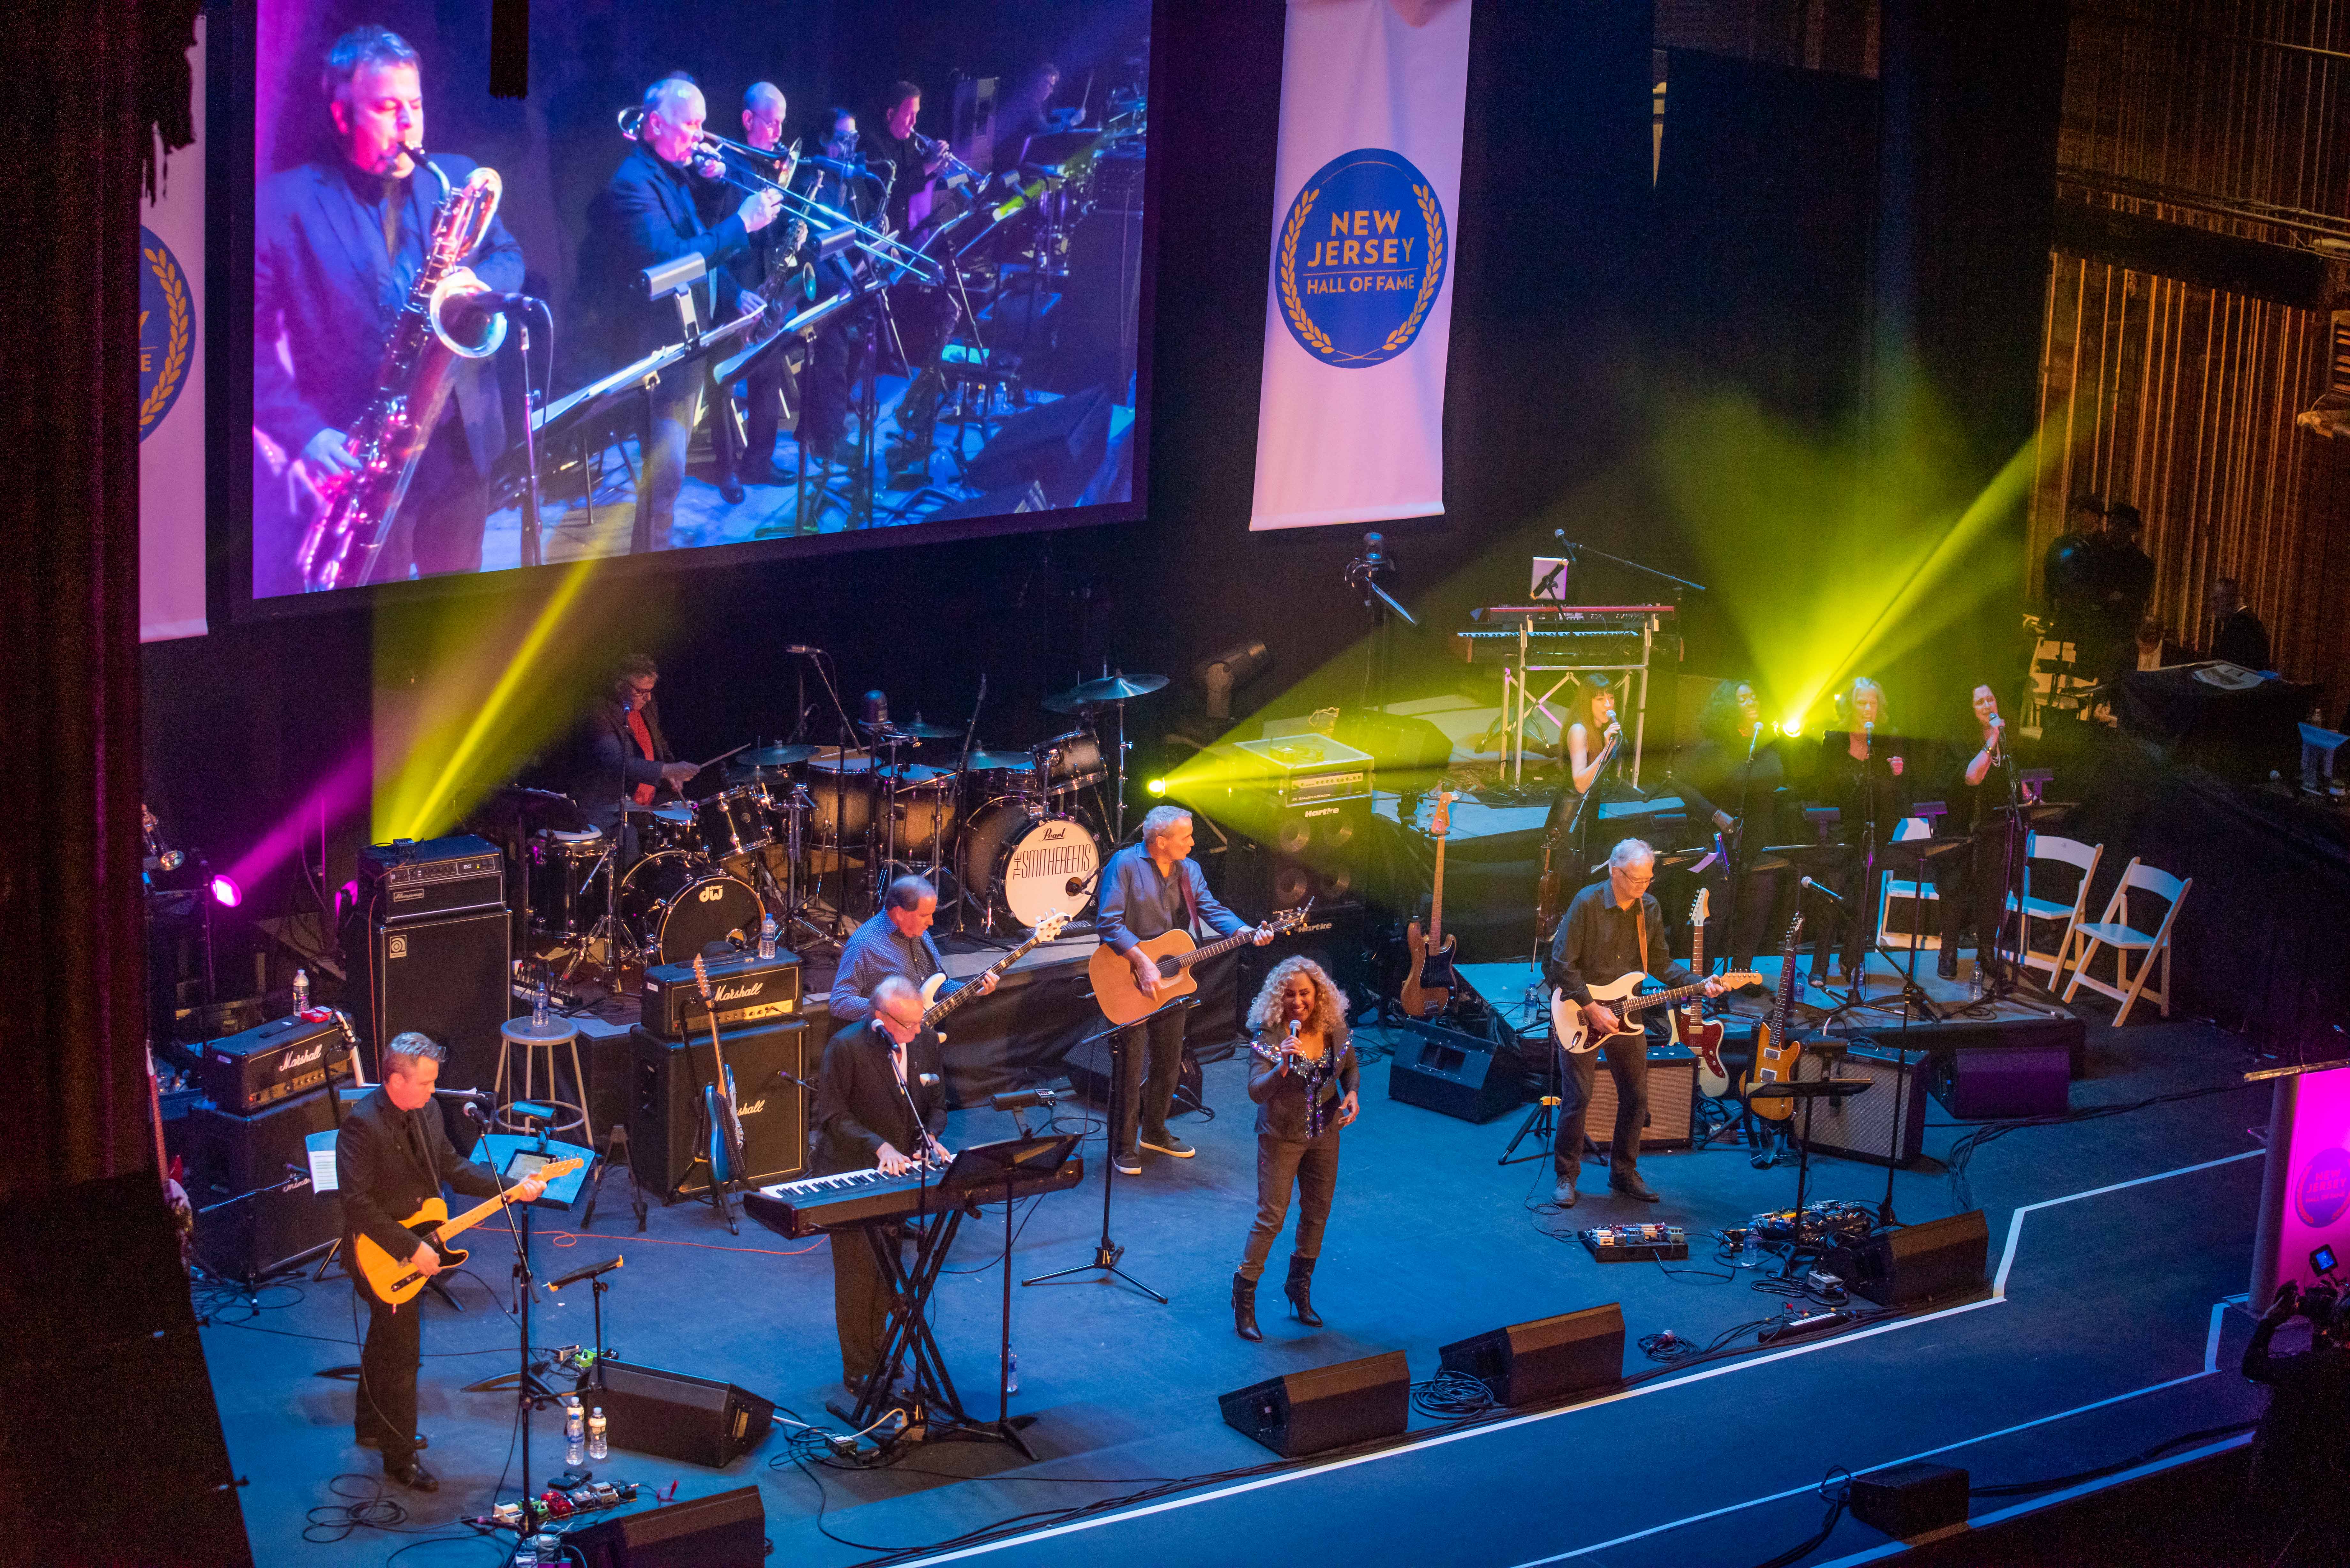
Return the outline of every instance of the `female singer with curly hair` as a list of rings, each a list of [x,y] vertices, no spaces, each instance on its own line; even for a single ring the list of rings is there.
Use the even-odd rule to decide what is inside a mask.
[[[1250,1007],[1248,1022],[1253,1037],[1249,1094],[1257,1106],[1259,1210],[1232,1285],[1236,1333],[1252,1342],[1263,1338],[1254,1315],[1255,1293],[1274,1239],[1284,1226],[1293,1185],[1299,1191],[1299,1217],[1284,1293],[1300,1321],[1311,1328],[1323,1325],[1310,1301],[1310,1283],[1336,1185],[1340,1129],[1357,1116],[1359,1068],[1345,1023],[1346,1002],[1326,972],[1309,959],[1294,956],[1276,963]]]

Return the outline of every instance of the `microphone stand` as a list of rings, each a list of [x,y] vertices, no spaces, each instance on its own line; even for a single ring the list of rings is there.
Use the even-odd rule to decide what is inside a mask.
[[[1393,569],[1394,560],[1382,552],[1383,536],[1375,532],[1365,535],[1365,554],[1349,562],[1343,574],[1346,584],[1362,596],[1364,607],[1375,614],[1374,630],[1367,649],[1362,707],[1384,711],[1387,670],[1390,662],[1391,617],[1416,629],[1419,624],[1408,609],[1378,583],[1378,576]]]

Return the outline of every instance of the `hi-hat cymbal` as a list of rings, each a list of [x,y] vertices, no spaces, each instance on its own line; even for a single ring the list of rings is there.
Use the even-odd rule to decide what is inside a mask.
[[[820,748],[812,744],[779,744],[739,753],[733,760],[737,766],[785,767],[795,765],[815,755]]]
[[[922,740],[935,740],[959,737],[963,732],[959,729],[917,720],[902,722],[892,721],[882,726],[861,722],[859,726],[869,733],[884,729],[893,731],[901,735]]]
[[[1153,693],[1169,685],[1169,678],[1163,675],[1122,673],[1081,683],[1066,691],[1047,698],[1042,705],[1050,711],[1071,712],[1082,707],[1123,701]]]

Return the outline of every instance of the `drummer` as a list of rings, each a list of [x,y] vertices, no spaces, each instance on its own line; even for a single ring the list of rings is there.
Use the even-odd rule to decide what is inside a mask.
[[[884,978],[896,974],[918,988],[944,967],[939,950],[929,934],[938,906],[938,889],[925,877],[908,874],[896,878],[886,891],[880,911],[861,925],[844,945],[829,999],[829,1014],[839,1028],[865,1020],[873,1012],[874,992]],[[981,996],[996,989],[997,976],[987,973],[978,982]],[[961,989],[962,982],[949,981],[941,987],[941,997]]]
[[[654,695],[659,673],[651,658],[637,653],[619,661],[609,693],[594,707],[588,722],[589,757],[573,792],[590,819],[608,832],[619,815],[616,796],[625,791],[633,806],[651,807],[664,798],[676,800],[699,770],[692,764],[678,761],[663,732]]]

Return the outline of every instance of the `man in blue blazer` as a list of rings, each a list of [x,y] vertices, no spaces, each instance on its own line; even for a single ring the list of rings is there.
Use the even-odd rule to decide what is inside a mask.
[[[470,159],[436,153],[426,158],[420,60],[415,49],[395,34],[369,25],[345,33],[328,50],[320,84],[339,155],[274,174],[258,192],[255,225],[254,379],[255,423],[294,463],[287,483],[305,499],[320,482],[358,469],[347,438],[369,401],[386,343],[422,266],[435,210],[476,168]],[[420,461],[369,578],[378,581],[479,569],[488,497],[486,477],[506,444],[494,359],[458,361],[450,401]],[[255,596],[297,591],[302,586],[295,556],[307,508],[276,506],[257,497],[255,555]],[[459,281],[500,292],[519,292],[525,270],[520,246],[494,219]]]

